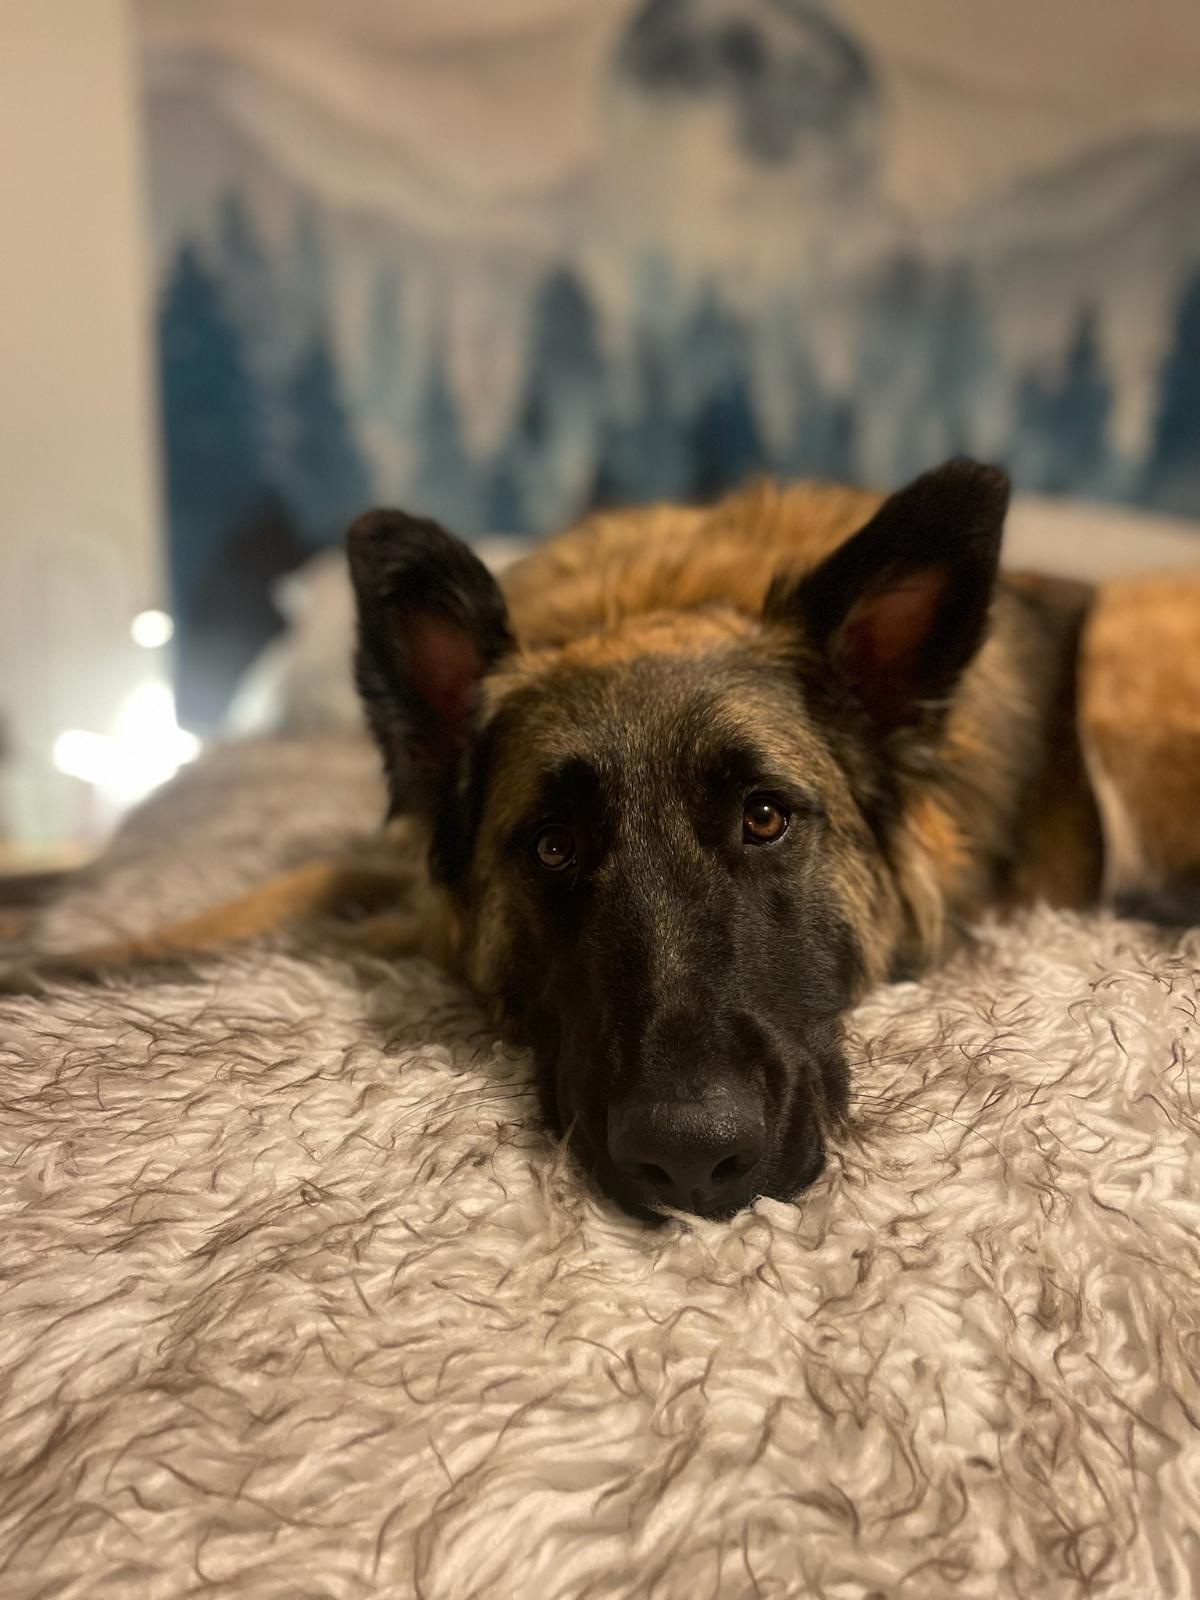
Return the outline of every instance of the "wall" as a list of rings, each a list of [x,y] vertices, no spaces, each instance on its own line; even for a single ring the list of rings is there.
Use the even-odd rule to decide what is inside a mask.
[[[142,181],[129,9],[123,0],[4,0],[0,80],[0,618],[0,713],[9,747],[30,771],[48,764],[54,738],[65,727],[110,733],[130,692],[163,669],[130,641],[130,618],[141,609],[161,603],[162,569],[143,228]]]

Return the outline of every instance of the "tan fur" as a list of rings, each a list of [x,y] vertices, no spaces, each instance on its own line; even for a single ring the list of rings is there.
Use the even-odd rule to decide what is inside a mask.
[[[1176,575],[1108,583],[1099,593],[1082,636],[1080,726],[1113,849],[1107,886],[1115,893],[1160,886],[1173,878],[1200,876],[1200,575]]]
[[[1000,902],[1005,908],[1042,901],[1055,906],[1082,908],[1095,899],[1101,882],[1104,847],[1100,819],[1084,763],[1078,724],[1079,639],[1094,596],[1091,586],[1066,580],[1009,574],[1005,582],[1034,611],[1045,629],[1048,643],[1036,661],[1021,665],[1032,689],[1042,692],[1044,708],[1042,747],[1030,792],[1030,803],[1023,819],[1020,851]]]
[[[596,514],[507,570],[502,581],[517,637],[527,649],[566,645],[592,635],[605,634],[627,618],[658,612],[688,613],[707,606],[727,607],[757,618],[770,583],[782,571],[808,571],[869,519],[883,497],[843,487],[804,482],[784,487],[770,483],[756,484],[708,510],[667,505]]]

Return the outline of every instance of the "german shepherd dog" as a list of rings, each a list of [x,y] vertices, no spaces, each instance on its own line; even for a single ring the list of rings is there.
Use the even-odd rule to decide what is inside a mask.
[[[1140,896],[1138,908],[1192,921],[1200,902],[1200,576],[1087,587],[997,572],[1009,486],[1001,470],[959,459],[887,498],[827,485],[755,486],[708,510],[668,506],[593,516],[495,579],[467,547],[431,521],[384,509],[360,517],[347,536],[359,627],[356,677],[386,773],[391,815],[416,819],[429,865],[415,902],[361,925],[364,942],[432,954],[469,982],[505,1033],[531,1048],[546,1122],[564,1134],[600,1187],[634,1214],[729,1215],[760,1195],[788,1199],[814,1180],[848,1099],[841,1019],[869,986],[925,969],[986,909]],[[336,865],[303,870],[221,911],[82,959],[92,969],[223,942],[332,906],[355,876]]]

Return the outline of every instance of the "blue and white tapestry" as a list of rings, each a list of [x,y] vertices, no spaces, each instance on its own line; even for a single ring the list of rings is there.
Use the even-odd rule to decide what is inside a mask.
[[[1011,0],[1002,7],[933,0],[154,0],[141,0],[140,18],[171,566],[184,662],[205,662],[211,700],[273,626],[268,585],[373,501],[402,503],[464,532],[548,532],[595,504],[662,497],[707,499],[761,470],[891,485],[960,450],[1006,462],[1021,487],[1200,513],[1200,10],[1193,0]]]

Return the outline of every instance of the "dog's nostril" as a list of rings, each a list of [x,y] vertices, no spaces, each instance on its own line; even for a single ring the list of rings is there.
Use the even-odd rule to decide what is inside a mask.
[[[638,1163],[631,1168],[631,1175],[640,1181],[662,1187],[669,1186],[672,1181],[669,1173],[662,1167],[652,1163]]]
[[[721,1160],[713,1169],[711,1176],[713,1182],[718,1185],[742,1174],[748,1164],[743,1156],[734,1154]]]

